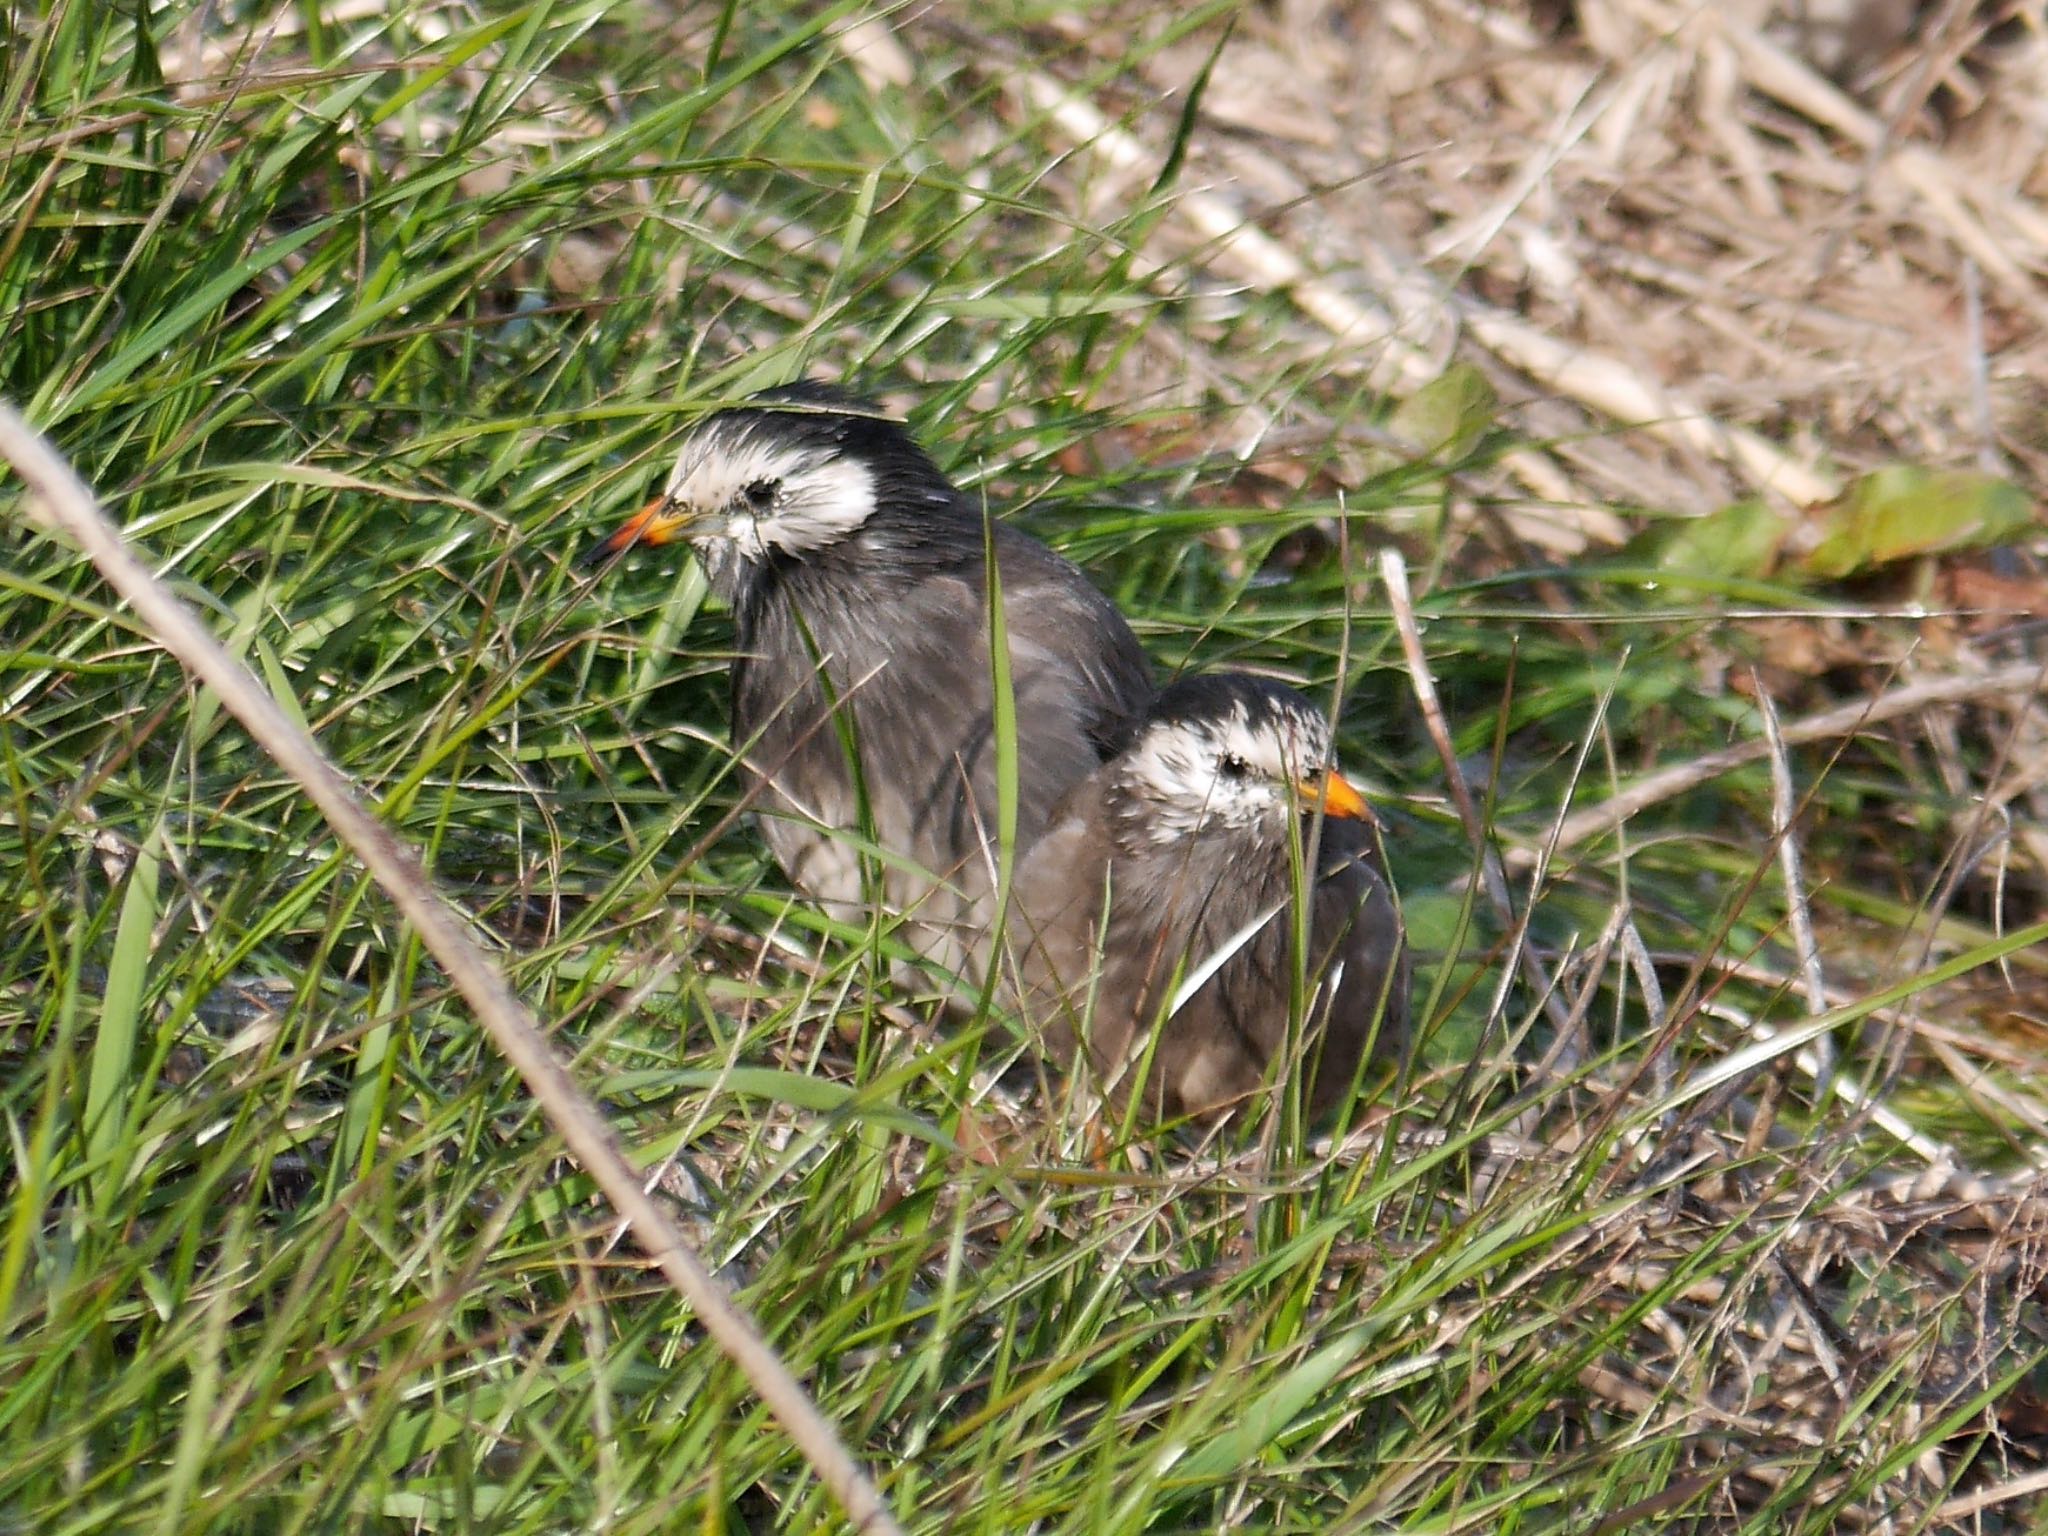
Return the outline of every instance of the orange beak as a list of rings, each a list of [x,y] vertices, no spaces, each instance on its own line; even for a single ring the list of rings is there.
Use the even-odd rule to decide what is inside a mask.
[[[1326,815],[1334,818],[1375,823],[1376,819],[1362,794],[1339,772],[1333,768],[1320,775],[1312,775],[1300,781],[1298,788],[1307,804],[1320,804]]]
[[[600,563],[637,544],[657,546],[674,541],[691,520],[687,514],[676,511],[665,495],[656,497],[625,523],[586,552],[582,559],[584,565]]]

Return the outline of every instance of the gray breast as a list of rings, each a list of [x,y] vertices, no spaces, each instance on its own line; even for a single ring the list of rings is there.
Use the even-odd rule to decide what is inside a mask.
[[[1406,1048],[1408,971],[1403,931],[1368,828],[1356,823],[1326,821],[1310,905],[1306,970],[1296,986],[1292,876],[1286,843],[1270,838],[1203,835],[1143,853],[1115,849],[1100,798],[1063,820],[1028,860],[1018,886],[1018,923],[1012,934],[1011,997],[1041,1031],[1045,1050],[1058,1066],[1088,1069],[1118,1103],[1138,1093],[1148,1115],[1209,1117],[1254,1100],[1262,1087],[1298,1076],[1307,1114],[1319,1118],[1343,1101],[1367,1056],[1390,1060]],[[1167,1015],[1176,993],[1205,962],[1227,954],[1212,975]],[[1099,775],[1074,793],[1079,800],[1106,775]]]

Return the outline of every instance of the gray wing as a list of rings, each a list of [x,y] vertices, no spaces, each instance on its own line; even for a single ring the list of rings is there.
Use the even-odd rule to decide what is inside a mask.
[[[1135,1076],[1147,1053],[1148,1031],[1188,950],[1188,915],[1202,904],[1161,902],[1164,891],[1143,861],[1114,855],[1106,815],[1105,767],[1074,787],[1047,833],[1029,852],[1014,883],[1012,915],[1005,938],[1010,998],[1038,1032],[1041,1052],[1063,1071],[1090,1071],[1096,1085],[1120,1105],[1136,1093],[1152,1116],[1177,1115],[1178,1037],[1171,1029],[1155,1051],[1143,1083]]]
[[[1099,760],[1107,760],[1127,723],[1143,709],[1155,691],[1148,660],[1121,612],[1072,563],[1045,546],[1006,525],[998,525],[994,544],[1005,600],[1005,618],[1017,672],[1042,670],[1063,679],[1077,725],[1095,748]]]
[[[1322,873],[1312,900],[1310,936],[1311,979],[1326,985],[1309,1024],[1318,1027],[1308,1046],[1315,1074],[1305,1103],[1311,1119],[1335,1107],[1346,1097],[1366,1052],[1381,1061],[1401,1059],[1409,1045],[1411,977],[1403,923],[1382,864],[1374,830],[1363,823],[1331,821],[1325,825],[1319,862]]]
[[[886,685],[875,692],[873,719],[862,718],[878,779],[916,788],[896,808],[918,857],[950,879],[959,897],[945,917],[961,935],[978,934],[992,916],[987,906],[1000,856],[1000,776],[985,594],[979,581],[947,574],[920,583],[899,678],[917,677],[924,685],[918,696],[899,698]],[[1047,833],[1063,798],[1099,767],[1126,721],[1151,697],[1150,667],[1122,615],[1068,561],[1020,533],[999,525],[995,538],[1017,731],[1016,832],[1013,857],[1020,859]],[[977,972],[986,961],[986,946],[967,936],[967,968]],[[976,615],[972,643],[962,644],[962,609]]]
[[[985,960],[1000,800],[986,597],[978,564],[964,569],[930,569],[888,595],[885,626],[873,594],[793,583],[785,601],[763,604],[750,618],[746,660],[735,675],[735,732],[758,735],[753,770],[772,781],[762,800],[765,836],[792,879],[827,903],[854,912],[861,898],[860,862],[847,841],[828,830],[857,825],[859,800],[842,730],[832,719],[812,655],[827,657],[823,674],[846,706],[877,842],[900,861],[886,873],[885,896],[921,925],[912,942],[945,968],[976,973]],[[1121,614],[1069,562],[1020,533],[999,525],[995,534],[1018,728],[1016,848],[1021,854],[1041,837],[1061,797],[1099,765],[1123,721],[1150,696],[1149,668]]]
[[[1049,828],[1024,856],[1013,881],[1012,904],[998,956],[1004,991],[1011,1002],[1039,1031],[1041,1051],[1063,1070],[1072,1068],[1076,1046],[1087,1037],[1090,1013],[1099,1001],[1106,1013],[1111,999],[1101,995],[1097,941],[1101,928],[1109,870],[1109,846],[1102,816],[1101,772],[1084,779],[1068,794]]]
[[[1110,755],[1113,743],[1153,694],[1149,665],[1122,615],[1069,561],[1019,532],[998,524],[995,541],[1018,736],[1017,848],[1028,849],[1046,829],[1061,799]],[[878,750],[900,754],[895,765],[905,780],[921,778],[928,794],[910,808],[922,845],[956,859],[992,840],[998,824],[998,760],[985,593],[978,579],[948,574],[929,578],[915,591],[916,620],[904,674],[934,681],[921,702],[927,729],[878,742]],[[974,643],[962,645],[958,613],[975,614]],[[922,768],[909,762],[905,748],[937,747]]]

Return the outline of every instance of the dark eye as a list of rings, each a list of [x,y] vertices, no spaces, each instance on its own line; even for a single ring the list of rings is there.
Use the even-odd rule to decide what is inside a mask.
[[[751,511],[764,512],[772,508],[776,500],[778,488],[777,482],[762,478],[749,484],[741,491],[741,498]]]
[[[1247,762],[1240,756],[1234,753],[1226,753],[1219,761],[1219,770],[1223,777],[1235,780],[1241,780],[1247,777],[1250,771]]]

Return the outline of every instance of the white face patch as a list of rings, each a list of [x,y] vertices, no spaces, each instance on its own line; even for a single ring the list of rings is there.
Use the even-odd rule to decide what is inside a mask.
[[[740,561],[758,561],[775,551],[798,554],[838,542],[865,525],[877,502],[873,477],[864,464],[828,448],[769,442],[755,429],[738,434],[713,428],[686,443],[666,486],[666,499],[693,522],[686,535],[694,542],[726,540]]]
[[[1303,715],[1263,716],[1255,722],[1240,704],[1221,717],[1158,722],[1144,731],[1126,753],[1118,777],[1134,806],[1133,826],[1147,841],[1161,846],[1212,828],[1247,829],[1281,822],[1297,803],[1296,784],[1327,767],[1330,751],[1329,729],[1319,718]]]

